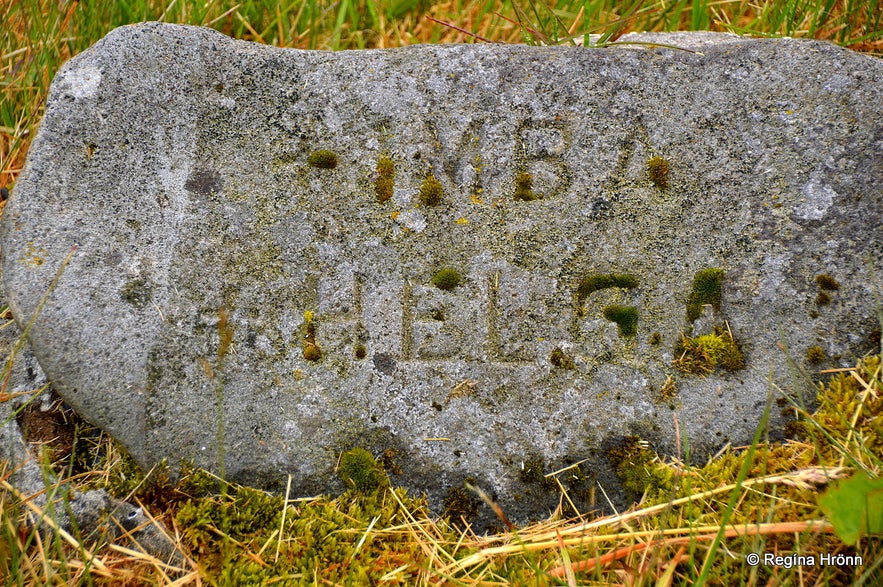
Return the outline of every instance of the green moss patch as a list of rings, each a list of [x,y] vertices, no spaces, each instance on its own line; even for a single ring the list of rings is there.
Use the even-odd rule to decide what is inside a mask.
[[[667,160],[660,156],[654,156],[647,161],[647,171],[649,179],[659,188],[664,189],[668,187],[669,164]]]
[[[319,150],[310,154],[307,160],[308,164],[314,167],[324,169],[334,169],[338,164],[338,157],[333,151],[327,150]]]
[[[342,454],[338,468],[338,476],[347,486],[361,492],[370,492],[389,486],[389,479],[382,467],[368,451],[362,448],[355,448]]]
[[[560,347],[556,347],[550,354],[550,362],[553,366],[567,370],[571,370],[575,369],[575,364],[572,358],[566,355]]]
[[[821,289],[830,291],[834,291],[839,290],[841,286],[837,280],[831,276],[827,274],[820,274],[816,276],[815,280],[817,284]]]
[[[606,319],[616,323],[618,325],[620,335],[626,337],[634,337],[637,331],[638,311],[636,307],[632,306],[611,305],[604,308],[603,315]]]
[[[533,192],[532,188],[533,182],[533,177],[530,173],[523,172],[516,174],[515,181],[514,199],[518,201],[531,201],[542,198],[541,196]]]
[[[628,436],[620,445],[607,450],[607,456],[625,490],[634,498],[639,498],[646,493],[653,495],[670,490],[673,484],[674,474],[670,467],[663,465],[655,452],[649,448],[649,443],[636,436]]]
[[[305,333],[302,350],[303,358],[314,363],[322,359],[322,352],[316,341],[315,335],[316,327],[313,317],[313,312],[305,312],[304,327]]]
[[[827,356],[824,350],[818,345],[815,345],[808,348],[806,354],[807,361],[811,364],[817,364],[821,363],[826,360]]]
[[[451,487],[447,492],[443,502],[443,517],[459,527],[464,523],[470,525],[477,515],[478,511],[479,503],[477,499],[472,493],[461,487]]]
[[[436,272],[431,281],[434,286],[440,289],[448,291],[452,290],[458,286],[461,282],[461,276],[457,270],[449,267],[446,267]]]
[[[381,156],[378,161],[376,170],[377,174],[377,178],[375,182],[375,191],[378,203],[383,203],[391,199],[393,195],[394,183],[394,162],[388,156]]]
[[[610,273],[612,274],[590,274],[581,279],[577,288],[577,295],[581,304],[591,293],[599,290],[609,288],[619,288],[632,289],[637,287],[639,283],[638,279],[634,275],[626,274]]]
[[[691,322],[699,318],[701,315],[703,305],[710,305],[718,309],[720,308],[722,296],[722,282],[724,273],[723,269],[717,268],[709,268],[697,272],[694,276],[693,287],[687,303],[687,318]]]

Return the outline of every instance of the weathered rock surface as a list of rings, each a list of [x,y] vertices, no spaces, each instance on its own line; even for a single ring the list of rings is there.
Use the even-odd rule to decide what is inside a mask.
[[[27,501],[47,516],[39,516],[27,506],[21,506],[28,524],[36,527],[46,536],[60,528],[89,542],[94,539],[108,540],[152,555],[170,563],[183,564],[183,558],[168,537],[170,533],[161,522],[147,516],[141,508],[111,496],[103,489],[76,493],[66,482],[60,481],[42,462],[41,455],[34,454],[22,436],[17,420],[23,410],[23,403],[30,401],[37,412],[50,409],[48,391],[39,392],[46,384],[45,376],[27,346],[16,349],[20,332],[13,326],[0,329],[0,356],[4,359],[3,380],[0,393],[0,478],[9,485],[0,488],[0,492],[5,494],[11,485],[15,497],[22,502]]]
[[[3,275],[10,306],[20,325],[29,320],[73,244],[77,248],[28,337],[46,374],[72,407],[122,441],[143,465],[189,458],[244,482],[274,487],[291,473],[298,493],[335,489],[334,469],[340,450],[359,445],[387,457],[395,482],[428,492],[436,502],[467,477],[493,491],[511,515],[537,513],[556,501],[535,476],[587,458],[585,479],[572,476],[574,497],[588,496],[594,475],[615,494],[605,449],[628,435],[638,434],[662,450],[675,450],[675,418],[695,455],[751,438],[774,385],[796,394],[783,345],[803,369],[809,347],[820,346],[826,367],[849,365],[868,349],[883,266],[881,179],[883,62],[822,43],[792,40],[750,40],[721,35],[660,37],[689,44],[703,53],[639,46],[602,49],[475,45],[332,53],[283,50],[231,40],[209,29],[152,24],[120,28],[63,67],[53,83],[43,124],[2,221]],[[689,376],[674,365],[682,335],[706,335],[730,331],[744,354],[744,368]],[[438,206],[420,201],[431,174],[442,187]],[[694,291],[694,276],[708,269],[723,269],[719,293],[713,277]],[[647,163],[654,156],[668,162],[652,182]],[[436,276],[449,266],[461,277],[457,281]]]

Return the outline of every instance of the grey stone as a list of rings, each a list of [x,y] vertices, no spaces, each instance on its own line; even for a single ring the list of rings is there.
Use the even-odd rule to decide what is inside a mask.
[[[5,361],[0,392],[0,477],[8,481],[19,499],[32,502],[44,515],[39,517],[31,510],[23,506],[27,523],[47,535],[60,528],[91,545],[95,540],[110,541],[143,551],[168,563],[181,566],[185,559],[176,549],[165,526],[161,522],[147,516],[141,508],[113,497],[104,490],[76,491],[66,482],[62,481],[47,467],[41,466],[39,456],[35,455],[24,440],[16,420],[17,412],[29,401],[37,401],[48,395],[48,391],[38,392],[46,386],[46,378],[27,344],[17,345],[21,332],[13,325],[8,325],[0,331],[0,355]]]
[[[29,319],[72,246],[78,246],[29,335],[33,350],[54,386],[80,414],[118,438],[144,466],[187,459],[248,484],[282,488],[289,473],[299,494],[343,488],[333,473],[340,451],[358,445],[386,457],[395,482],[428,493],[434,504],[468,478],[495,495],[514,519],[537,515],[557,502],[557,493],[525,473],[541,462],[545,472],[585,459],[586,478],[575,481],[574,496],[588,496],[595,479],[613,496],[619,495],[605,451],[630,434],[674,455],[678,429],[696,457],[751,438],[771,394],[805,392],[806,348],[821,345],[831,366],[847,366],[871,348],[866,335],[875,327],[874,292],[880,290],[882,62],[822,42],[682,35],[669,38],[702,53],[639,45],[600,49],[487,45],[421,46],[391,50],[331,53],[284,50],[235,41],[207,29],[150,23],[118,29],[63,67],[52,85],[44,121],[2,220],[3,272],[11,309],[20,324]],[[745,369],[685,375],[673,365],[681,335],[707,335],[716,327],[729,328],[744,353]],[[686,317],[695,274],[712,267],[724,270],[720,306],[706,305],[694,321]],[[581,280],[609,273],[634,275],[637,287],[608,287],[580,296]],[[605,317],[606,307],[634,307],[639,315],[633,336]],[[432,173],[444,192],[437,207],[420,203],[421,184]],[[656,155],[668,161],[667,188],[650,181],[647,162]],[[432,285],[435,274],[446,266],[458,271],[461,283],[447,290]],[[309,155],[324,149],[337,153],[332,169],[309,165]],[[377,201],[390,184],[377,167],[384,155],[395,165],[389,201]],[[835,278],[841,288],[822,292],[816,280],[821,273]],[[660,393],[670,377],[678,392],[667,400]],[[771,420],[780,426],[785,418],[774,404]]]

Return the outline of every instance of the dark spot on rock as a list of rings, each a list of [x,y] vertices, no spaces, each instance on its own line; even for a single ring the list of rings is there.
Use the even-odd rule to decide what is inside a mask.
[[[126,302],[138,308],[142,308],[148,304],[152,298],[152,289],[145,278],[137,278],[129,281],[123,286],[120,292],[121,298]]]
[[[223,186],[223,179],[220,174],[212,170],[198,169],[193,172],[185,183],[185,189],[193,193],[203,196],[208,196],[214,193],[219,193]]]
[[[384,353],[380,353],[373,356],[373,362],[375,369],[386,375],[391,376],[395,370],[396,366],[396,360],[391,356]]]

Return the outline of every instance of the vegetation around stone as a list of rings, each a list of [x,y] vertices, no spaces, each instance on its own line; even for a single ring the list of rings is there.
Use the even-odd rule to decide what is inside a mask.
[[[16,584],[127,585],[136,580],[158,585],[256,585],[273,584],[310,585],[323,581],[341,585],[392,584],[545,585],[618,582],[621,568],[643,568],[632,585],[655,585],[664,578],[672,584],[803,584],[826,585],[878,584],[883,577],[883,524],[865,510],[868,491],[874,491],[883,467],[883,381],[880,355],[866,357],[853,370],[837,372],[817,389],[813,414],[788,394],[781,403],[797,415],[785,442],[762,442],[763,425],[749,447],[728,447],[705,464],[691,465],[686,459],[660,457],[649,441],[632,435],[609,449],[606,455],[636,505],[617,516],[583,512],[570,519],[563,517],[579,466],[550,472],[540,458],[525,460],[521,480],[544,490],[561,492],[562,507],[546,519],[502,534],[476,535],[469,526],[488,498],[458,486],[449,488],[442,514],[431,511],[422,497],[391,487],[378,459],[360,447],[340,455],[340,477],[350,488],[338,496],[293,498],[224,483],[210,474],[186,466],[177,484],[161,470],[145,475],[107,437],[79,444],[80,458],[98,464],[75,480],[79,487],[105,487],[118,496],[133,499],[172,528],[180,558],[172,565],[136,551],[123,550],[74,534],[67,543],[58,535],[42,543],[21,519],[24,503],[0,474],[0,570]],[[747,556],[771,552],[793,562],[797,556],[838,556],[839,564],[746,564]],[[646,566],[646,549],[653,549],[654,565]],[[80,427],[77,433],[91,439],[89,430]],[[695,554],[685,551],[686,544],[694,544]]]

